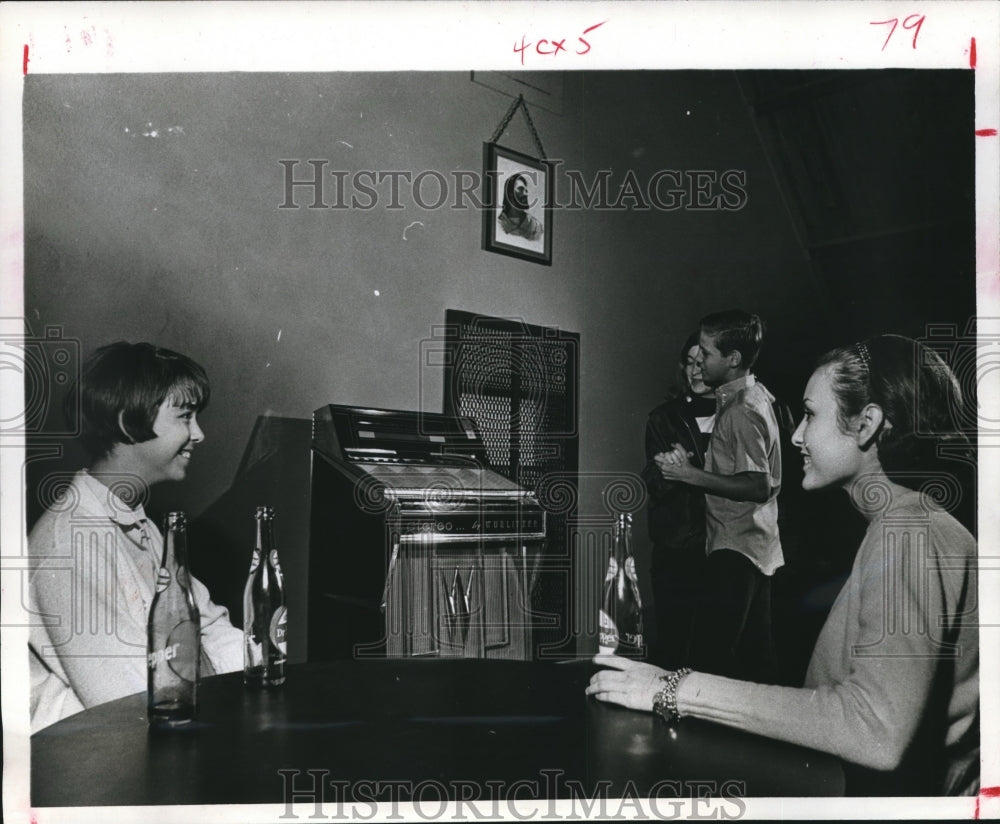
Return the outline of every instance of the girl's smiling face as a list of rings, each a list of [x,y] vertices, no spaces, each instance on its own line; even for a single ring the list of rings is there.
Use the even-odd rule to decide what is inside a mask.
[[[193,447],[205,439],[197,420],[197,413],[193,406],[174,396],[169,396],[160,405],[153,427],[155,438],[134,445],[135,454],[138,459],[140,473],[147,483],[151,484],[166,480],[182,480],[186,474]]]
[[[801,450],[804,461],[804,475],[802,485],[804,489],[819,489],[835,485],[847,488],[861,474],[869,468],[868,453],[860,448],[859,436],[843,431],[838,418],[838,406],[831,381],[831,366],[827,365],[815,370],[808,383],[803,397],[804,417],[792,436],[792,443]]]
[[[704,383],[701,370],[697,362],[700,352],[699,345],[695,345],[690,348],[686,354],[684,365],[684,370],[688,385],[692,394],[700,396],[710,394],[713,390]]]

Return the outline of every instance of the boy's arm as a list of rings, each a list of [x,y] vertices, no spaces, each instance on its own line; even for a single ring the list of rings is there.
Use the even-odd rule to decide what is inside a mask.
[[[691,469],[688,483],[704,490],[708,493],[736,501],[760,503],[765,503],[770,496],[771,489],[768,474],[760,472],[743,472],[732,475],[720,475],[695,467],[688,463]]]
[[[718,418],[712,438],[725,437],[726,448],[734,457],[732,474],[720,474],[701,469],[691,464],[689,454],[680,446],[675,443],[673,451],[655,458],[664,479],[678,481],[703,489],[708,493],[736,501],[764,503],[769,499],[772,489],[768,458],[768,435],[767,424],[756,412],[740,407],[729,409],[724,420]]]
[[[751,471],[737,473],[733,475],[721,475],[701,469],[690,463],[689,456],[685,453],[682,460],[673,463],[669,463],[670,457],[679,455],[676,449],[665,458],[657,458],[656,461],[664,478],[687,484],[704,490],[708,493],[736,501],[746,501],[763,504],[770,497],[771,489],[768,473]]]

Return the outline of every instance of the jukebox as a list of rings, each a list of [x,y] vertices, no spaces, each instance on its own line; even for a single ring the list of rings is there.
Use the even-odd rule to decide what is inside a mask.
[[[532,621],[531,594],[544,548],[545,514],[533,494],[488,468],[484,443],[472,419],[435,414],[330,405],[313,413],[309,583],[309,659],[380,656],[459,657],[525,659],[532,658]]]

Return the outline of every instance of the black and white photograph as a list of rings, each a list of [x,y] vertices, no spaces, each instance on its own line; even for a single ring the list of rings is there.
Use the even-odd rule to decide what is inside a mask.
[[[484,169],[483,176],[486,194],[483,224],[483,243],[485,249],[550,265],[552,245],[552,213],[554,178],[551,169],[542,161],[488,142],[484,147]]]
[[[383,820],[388,821],[1000,817],[998,515],[1000,388],[1000,8],[990,3],[528,3],[152,3],[4,4],[0,9],[0,123],[3,325],[0,341],[3,819],[12,822]]]

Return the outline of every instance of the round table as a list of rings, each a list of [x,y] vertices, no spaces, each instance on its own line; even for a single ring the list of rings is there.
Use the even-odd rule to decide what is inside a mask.
[[[384,801],[440,796],[455,799],[504,797],[533,798],[654,797],[658,798],[832,796],[844,793],[844,773],[839,761],[831,756],[686,718],[673,729],[651,714],[604,705],[583,695],[594,666],[588,662],[554,663],[516,661],[385,659],[369,661],[341,661],[290,666],[285,686],[267,692],[245,688],[239,672],[205,679],[199,687],[199,719],[184,727],[166,732],[148,730],[143,693],[95,706],[32,735],[32,804],[38,806],[301,803],[331,805],[345,800]]]

